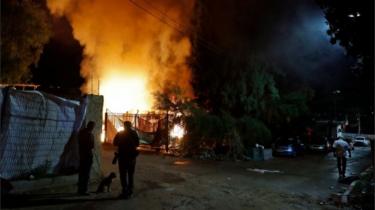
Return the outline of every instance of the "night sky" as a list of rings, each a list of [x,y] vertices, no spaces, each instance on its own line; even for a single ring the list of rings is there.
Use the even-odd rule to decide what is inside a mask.
[[[202,38],[218,49],[224,51],[239,48],[248,48],[260,55],[267,57],[269,62],[279,68],[294,82],[303,83],[313,88],[316,92],[316,97],[327,98],[331,97],[331,92],[338,89],[343,91],[342,97],[347,99],[343,103],[352,103],[350,97],[358,97],[358,90],[365,96],[373,94],[373,90],[365,89],[361,84],[373,84],[373,78],[356,77],[349,68],[353,63],[353,59],[346,55],[345,49],[338,45],[332,45],[326,32],[328,28],[322,11],[313,0],[289,0],[281,1],[277,0],[255,1],[230,1],[220,0],[218,1],[207,1],[207,9],[210,15],[209,22],[210,27],[207,34],[201,34]],[[83,81],[79,74],[80,64],[82,57],[83,47],[73,38],[71,26],[65,18],[53,18],[53,25],[54,34],[50,42],[46,45],[40,61],[37,68],[33,70],[33,82],[40,84],[44,87],[59,87],[63,89],[79,88]],[[363,103],[371,103],[370,99]]]
[[[210,19],[207,25],[211,25],[208,33],[202,36],[214,45],[223,50],[229,50],[235,48],[247,48],[268,58],[268,61],[273,63],[284,71],[294,74],[301,80],[315,87],[325,87],[325,89],[337,89],[340,85],[340,81],[350,65],[351,59],[345,55],[345,50],[341,47],[337,45],[331,45],[327,34],[328,26],[325,22],[324,15],[321,9],[311,0],[305,0],[301,1],[289,0],[280,2],[276,0],[268,0],[264,1],[216,1],[208,8],[210,15]],[[215,43],[211,42],[214,38]]]

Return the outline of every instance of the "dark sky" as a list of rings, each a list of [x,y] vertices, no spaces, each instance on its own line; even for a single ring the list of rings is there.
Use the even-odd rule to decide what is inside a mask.
[[[291,0],[235,1],[218,0],[214,1],[205,1],[205,11],[209,14],[204,25],[211,28],[205,30],[204,39],[213,44],[218,48],[224,51],[233,51],[240,50],[244,48],[266,57],[269,62],[273,62],[276,66],[289,73],[294,74],[304,82],[315,87],[322,87],[333,90],[339,88],[341,79],[347,74],[349,65],[351,61],[349,57],[345,55],[345,50],[341,47],[337,45],[331,45],[327,33],[328,26],[325,22],[323,13],[313,0]]]

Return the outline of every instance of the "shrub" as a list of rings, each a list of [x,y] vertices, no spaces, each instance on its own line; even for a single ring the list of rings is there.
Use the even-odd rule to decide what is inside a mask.
[[[236,120],[230,115],[226,113],[223,113],[219,115],[210,114],[200,109],[194,109],[189,116],[185,118],[187,134],[184,138],[182,142],[182,147],[185,153],[189,155],[196,155],[202,152],[208,150],[213,151],[219,147],[223,147],[227,148],[227,155],[230,156],[235,157],[242,152],[242,148],[243,148],[240,136],[238,133],[236,126]]]
[[[238,120],[238,127],[237,125],[242,140],[245,147],[247,148],[254,147],[256,143],[263,145],[267,147],[271,146],[272,141],[272,137],[271,132],[262,121],[256,119],[251,117],[245,116]]]

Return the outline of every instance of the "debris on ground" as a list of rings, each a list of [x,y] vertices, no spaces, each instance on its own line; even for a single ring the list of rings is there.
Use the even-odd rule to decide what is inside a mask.
[[[262,174],[267,173],[284,173],[278,170],[269,170],[265,169],[251,168],[247,168],[246,170],[248,171],[262,173]]]

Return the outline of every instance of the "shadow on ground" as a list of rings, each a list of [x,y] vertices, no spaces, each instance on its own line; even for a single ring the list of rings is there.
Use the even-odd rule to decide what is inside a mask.
[[[105,201],[113,200],[117,200],[120,198],[107,196],[105,197],[99,197],[101,198],[90,196],[92,195],[86,196],[79,196],[74,193],[57,193],[55,194],[43,194],[21,195],[6,195],[1,198],[1,208],[18,208],[25,207],[46,206],[51,205],[68,204],[88,202]]]

